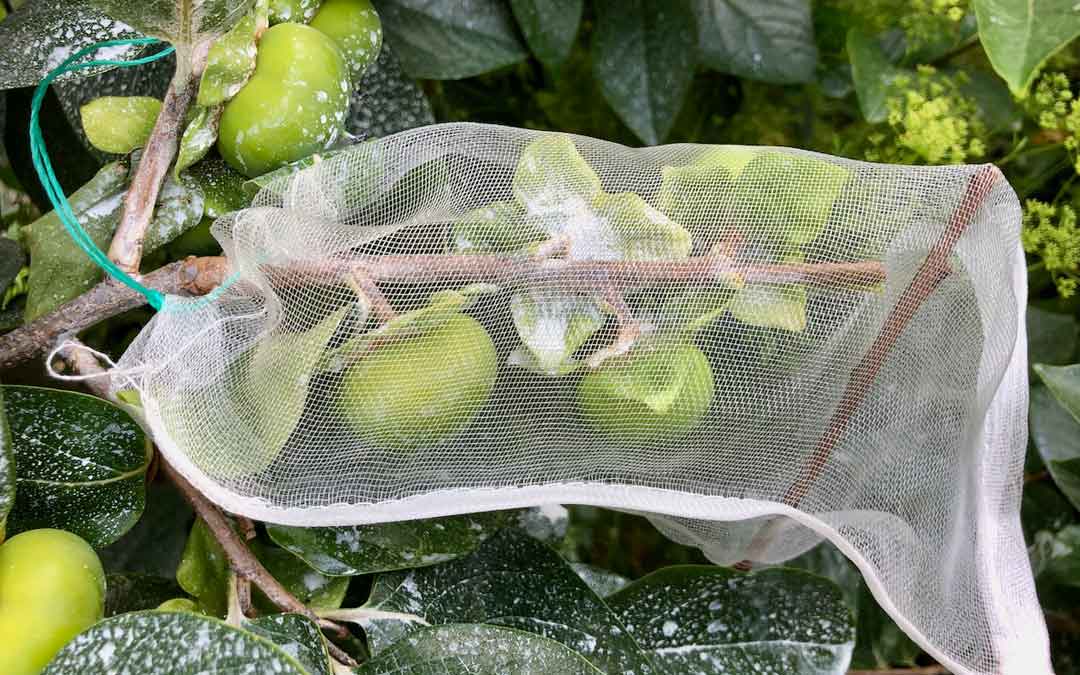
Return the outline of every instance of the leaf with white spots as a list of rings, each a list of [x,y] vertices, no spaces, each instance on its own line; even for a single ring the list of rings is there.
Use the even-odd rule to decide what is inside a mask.
[[[662,673],[670,675],[767,672],[779,675],[809,675],[842,674],[847,671],[854,644],[854,625],[839,588],[827,579],[794,569],[776,568],[748,574],[716,566],[679,566],[664,568],[634,582],[605,600]]]
[[[410,634],[376,657],[364,663],[354,671],[355,675],[507,675],[599,675],[603,672],[581,656],[560,643],[529,632],[481,624],[453,624],[425,628]]]
[[[213,43],[208,53],[206,65],[200,80],[196,102],[199,106],[207,107],[215,106],[227,102],[241,89],[255,70],[257,50],[256,45],[256,35],[260,22],[255,13],[247,13],[226,33]],[[260,7],[265,14],[265,6]]]
[[[440,518],[368,525],[312,528],[267,524],[267,531],[273,541],[324,575],[351,576],[434,565],[469,554],[482,542],[506,525],[514,512],[499,511]]]
[[[562,290],[538,287],[514,294],[511,299],[511,317],[524,346],[510,355],[511,364],[548,375],[563,375],[574,370],[579,364],[572,355],[604,324],[605,318],[600,302],[592,298],[568,293]]]
[[[69,675],[73,673],[107,673],[111,675],[144,675],[148,673],[168,673],[172,675],[308,675],[302,665],[273,642],[249,632],[232,627],[219,620],[187,612],[148,611],[125,614],[101,621],[77,636],[58,653],[44,670],[42,675]]]
[[[375,63],[369,67],[352,93],[349,113],[345,123],[348,132],[362,139],[384,137],[404,130],[436,123],[431,104],[418,84],[403,72],[399,61],[389,46],[384,44]]]
[[[442,565],[376,577],[369,602],[350,617],[362,624],[374,654],[393,653],[395,643],[412,637],[429,625],[480,623],[502,626],[537,634],[560,643],[577,652],[603,672],[632,672],[642,675],[655,672],[649,660],[606,605],[553,550],[517,530],[505,530],[484,542],[473,554]]]
[[[90,0],[92,4],[111,17],[131,26],[145,34],[160,38],[173,44],[180,50],[191,47],[222,34],[229,30],[253,4],[254,0],[140,0],[136,2],[129,0]]]
[[[249,632],[269,640],[294,659],[304,668],[308,675],[332,675],[329,653],[320,629],[307,617],[292,613],[263,616],[244,623],[242,627]]]
[[[672,128],[693,81],[696,59],[694,17],[688,2],[680,0],[599,0],[595,3],[597,16],[591,51],[593,70],[604,97],[627,126],[646,144],[653,145],[663,142]]]
[[[161,101],[153,97],[137,96],[102,96],[82,106],[80,110],[81,122],[89,142],[96,148],[106,153],[115,154],[125,154],[145,144],[151,133],[161,108]]]
[[[35,86],[44,75],[79,50],[101,41],[139,37],[134,29],[94,8],[88,0],[36,0],[24,3],[0,24],[0,89]],[[98,53],[112,59],[127,60],[141,53],[142,47],[123,46],[107,48]],[[66,77],[80,77],[90,72],[101,72],[112,68],[106,66]]]
[[[178,177],[184,171],[204,158],[217,141],[220,119],[223,107],[219,105],[208,107],[194,105],[193,111],[180,139],[178,155],[174,169],[174,177]]]
[[[130,529],[142,514],[145,498],[145,473],[151,457],[151,446],[143,431],[126,412],[102,399],[68,391],[10,385],[4,387],[4,399],[16,461],[16,501],[7,521],[9,534],[49,526],[74,532],[96,547],[108,545]]]
[[[570,563],[571,567],[594,592],[601,597],[606,597],[617,592],[629,584],[631,580],[617,573],[598,567],[584,563]]]

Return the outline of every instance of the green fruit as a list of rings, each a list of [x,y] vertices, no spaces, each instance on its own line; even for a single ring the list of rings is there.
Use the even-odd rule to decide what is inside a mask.
[[[158,605],[156,609],[160,611],[180,611],[198,614],[203,614],[198,605],[195,601],[189,598],[178,597],[169,599]]]
[[[63,646],[75,636],[102,618],[104,612],[105,576],[100,561],[92,548],[77,535],[57,529],[36,529],[19,534],[0,546],[0,659],[4,675],[36,675]]]
[[[677,439],[694,429],[703,419],[710,406],[714,391],[713,375],[707,359],[699,348],[687,344],[666,345],[642,352],[632,352],[625,357],[609,360],[597,370],[586,375],[579,384],[577,393],[578,405],[587,423],[600,434],[619,442],[633,445]]]
[[[223,158],[236,170],[250,177],[260,175],[323,149],[333,142],[342,128],[349,104],[351,85],[346,62],[333,40],[314,28],[297,23],[281,23],[267,30],[260,40],[255,70],[248,82],[225,107],[220,120],[218,148]]]
[[[309,25],[332,38],[342,51],[348,63],[354,84],[359,83],[360,79],[369,66],[377,59],[382,41],[381,21],[370,0],[325,0]]]
[[[344,417],[360,437],[375,446],[399,449],[412,449],[436,444],[460,431],[469,424],[488,399],[496,378],[496,353],[490,337],[478,322],[463,314],[454,314],[451,318],[417,336],[404,338],[379,347],[348,370],[343,377],[341,405]]]

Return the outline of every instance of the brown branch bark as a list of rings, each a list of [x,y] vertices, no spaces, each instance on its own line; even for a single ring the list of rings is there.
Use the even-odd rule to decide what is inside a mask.
[[[82,382],[92,393],[101,398],[111,400],[108,372],[86,348],[82,342],[74,338],[70,338],[70,345],[57,353],[58,359],[64,362],[67,370],[83,375],[92,375],[97,376]]]
[[[219,509],[175,470],[168,462],[161,458],[161,469],[177,487],[192,507],[200,519],[202,519],[224,551],[231,570],[241,579],[249,581],[257,587],[278,607],[284,611],[302,614],[313,621],[322,628],[340,637],[348,635],[347,629],[336,622],[319,617],[284,588],[278,580],[272,576],[250,550],[240,535],[227,520],[223,512]],[[357,665],[355,661],[331,642],[326,642],[334,658],[348,665]]]
[[[84,330],[106,319],[143,305],[146,301],[142,295],[122,285],[105,281],[98,284],[82,295],[28,324],[0,336],[0,368],[8,368],[35,357],[50,349],[59,336]],[[146,285],[167,294],[180,295],[202,295],[215,287],[225,275],[226,259],[218,257],[192,258],[167,265],[145,276],[142,281]]]
[[[396,256],[352,256],[335,258],[318,265],[311,264],[265,270],[280,285],[336,284],[359,268],[373,281],[423,281],[442,280],[531,283],[564,283],[574,287],[611,285],[620,290],[658,283],[716,282],[737,274],[747,281],[782,283],[804,283],[818,286],[863,287],[883,283],[886,274],[880,262],[748,265],[731,262],[727,257],[704,256],[680,261],[628,262],[570,262],[559,260],[532,260],[509,256],[483,255],[404,255]],[[81,331],[103,320],[145,304],[143,296],[119,284],[102,282],[87,292],[34,322],[0,336],[0,369],[12,367],[49,349],[59,335]],[[228,261],[222,257],[203,257],[172,263],[145,276],[142,283],[170,295],[203,295],[220,285],[229,273]]]
[[[204,68],[209,43],[195,49],[191,65],[179,63],[165,95],[160,112],[142,153],[139,163],[124,199],[120,220],[108,252],[108,257],[130,275],[138,275],[146,231],[151,220],[160,190],[178,149],[178,140],[186,113],[197,92],[198,81]]]

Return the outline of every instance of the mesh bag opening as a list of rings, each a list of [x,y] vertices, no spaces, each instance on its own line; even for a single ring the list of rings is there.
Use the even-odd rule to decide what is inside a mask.
[[[700,548],[716,563],[785,561],[827,538],[858,565],[878,600],[912,638],[955,673],[1051,673],[1046,634],[1018,521],[1027,405],[1024,260],[1019,242],[1020,208],[1014,193],[993,166],[912,167],[870,164],[784,148],[678,145],[633,149],[589,138],[476,124],[422,127],[357,146],[267,185],[250,206],[213,226],[232,268],[228,283],[207,299],[171,297],[122,358],[113,387],[140,391],[146,423],[166,458],[204,493],[229,511],[267,521],[309,526],[371,523],[549,503],[589,504],[646,513],[668,536]]]

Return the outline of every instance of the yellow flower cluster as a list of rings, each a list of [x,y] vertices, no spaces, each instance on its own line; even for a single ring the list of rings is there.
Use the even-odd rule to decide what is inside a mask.
[[[985,142],[986,130],[974,100],[963,93],[961,88],[966,80],[962,73],[950,76],[942,74],[931,66],[920,66],[914,75],[897,77],[893,83],[895,94],[888,98],[888,131],[875,131],[867,136],[870,146],[865,152],[866,158],[872,161],[937,164],[960,163],[982,156],[986,150]]]
[[[1080,139],[1080,103],[1072,91],[1068,77],[1063,72],[1045,73],[1037,83],[1029,105],[1030,111],[1042,129],[1059,135],[1062,143],[1072,156],[1075,170],[1080,174]]]
[[[1074,294],[1080,281],[1080,228],[1077,223],[1077,215],[1072,206],[1066,204],[1055,206],[1038,200],[1028,199],[1025,205],[1023,220],[1022,241],[1025,251],[1038,256],[1046,270],[1054,281],[1060,296],[1066,299]]]

